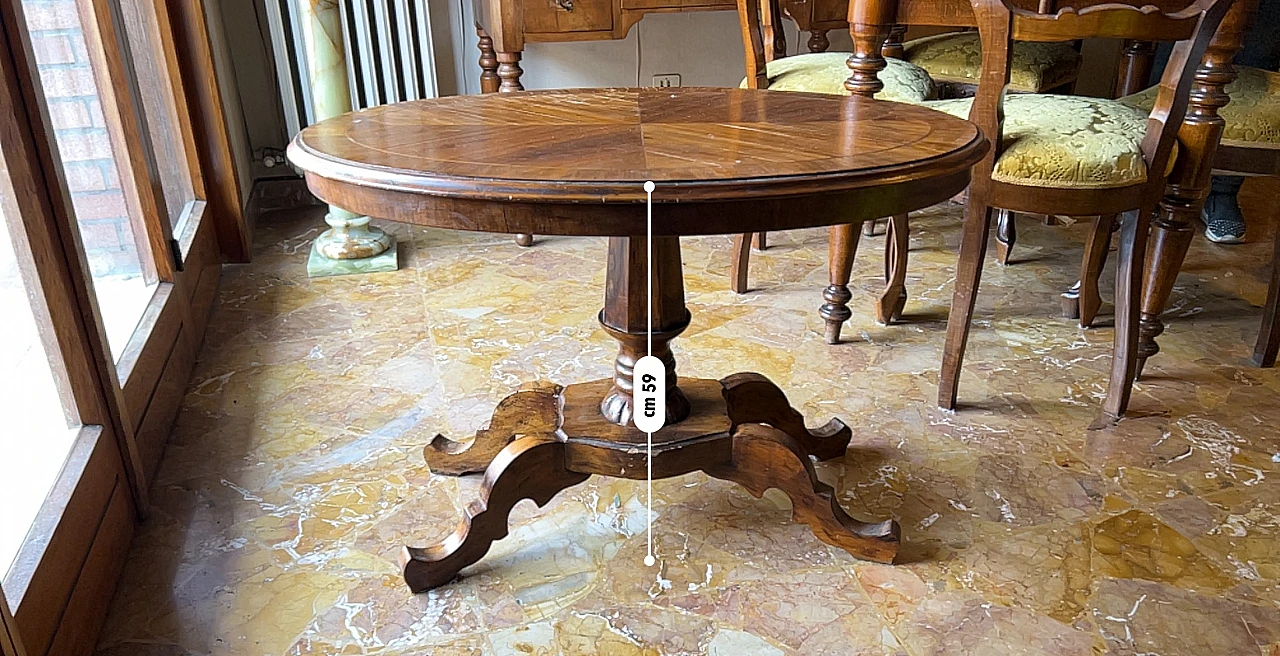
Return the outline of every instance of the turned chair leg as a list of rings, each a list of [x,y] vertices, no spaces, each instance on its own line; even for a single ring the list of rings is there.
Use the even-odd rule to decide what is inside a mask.
[[[900,319],[908,296],[905,286],[909,245],[909,233],[908,214],[892,216],[886,238],[885,259],[885,277],[886,287],[879,299],[876,308],[876,318],[878,323],[888,325]]]
[[[1261,367],[1270,367],[1274,366],[1280,346],[1280,230],[1277,229],[1273,254],[1271,279],[1268,292],[1268,299],[1263,312],[1263,321],[1253,357],[1254,363]]]
[[[853,297],[848,287],[854,258],[860,236],[860,227],[854,224],[842,224],[830,227],[829,252],[829,286],[822,292],[825,302],[819,309],[819,313],[825,322],[825,341],[829,344],[839,344],[841,330],[844,322],[853,316],[847,302]]]
[[[1062,301],[1064,318],[1078,319],[1081,328],[1091,328],[1102,303],[1099,291],[1099,280],[1107,258],[1111,240],[1111,235],[1118,215],[1105,215],[1093,217],[1091,232],[1087,238],[1082,259],[1080,278],[1072,288],[1062,294]]]
[[[734,236],[731,266],[731,289],[736,293],[742,294],[748,292],[748,275],[750,255],[750,248],[752,240],[752,233],[745,233]]]
[[[1119,247],[1115,297],[1115,325],[1112,369],[1107,396],[1104,405],[1104,413],[1111,418],[1117,418],[1125,414],[1139,367],[1138,360],[1141,305],[1143,301],[1143,280],[1152,210],[1142,208],[1134,220],[1124,222],[1121,229],[1121,239]]]
[[[1002,265],[1008,265],[1010,258],[1011,252],[1016,242],[1017,237],[1015,213],[1007,210],[999,210],[996,233],[997,251],[997,262]]]
[[[993,209],[986,204],[985,200],[971,197],[967,207],[951,309],[948,320],[939,387],[938,405],[945,409],[953,410],[956,405],[958,385],[986,252]]]

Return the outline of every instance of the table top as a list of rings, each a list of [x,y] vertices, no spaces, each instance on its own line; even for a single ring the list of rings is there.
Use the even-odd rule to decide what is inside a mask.
[[[360,204],[359,199],[325,197],[335,189],[356,187],[443,198],[525,203],[643,203],[645,180],[656,182],[655,203],[681,203],[772,198],[840,192],[957,174],[974,165],[985,152],[987,144],[974,124],[924,108],[853,97],[725,88],[647,88],[549,91],[458,96],[386,105],[335,117],[301,131],[288,151],[322,199]]]

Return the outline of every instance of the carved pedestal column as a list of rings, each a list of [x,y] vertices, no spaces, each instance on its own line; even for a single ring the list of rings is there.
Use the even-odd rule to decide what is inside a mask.
[[[648,352],[649,280],[648,246],[644,238],[611,237],[609,241],[605,305],[600,314],[600,325],[621,344],[615,363],[614,386],[601,402],[601,412],[608,421],[619,425],[630,424],[633,414],[633,369],[636,362]],[[658,237],[653,240],[652,283],[653,355],[664,362],[667,373],[666,423],[671,424],[684,420],[690,413],[689,402],[676,383],[675,362],[669,343],[687,328],[691,317],[685,305],[679,241],[677,237]]]
[[[309,71],[315,119],[319,121],[352,111],[346,64],[340,10],[336,0],[307,0],[301,4],[302,24]],[[370,219],[331,205],[325,221],[331,227],[315,239],[308,263],[308,275],[312,277],[397,270],[398,261],[394,238],[369,224]]]

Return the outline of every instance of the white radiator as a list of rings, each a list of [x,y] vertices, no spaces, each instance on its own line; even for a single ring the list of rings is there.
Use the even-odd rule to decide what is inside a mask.
[[[338,0],[342,11],[348,72],[353,107],[359,109],[400,101],[434,97],[438,95],[427,0]],[[279,83],[290,138],[300,130],[314,121],[306,56],[298,6],[307,0],[267,0],[266,4]]]

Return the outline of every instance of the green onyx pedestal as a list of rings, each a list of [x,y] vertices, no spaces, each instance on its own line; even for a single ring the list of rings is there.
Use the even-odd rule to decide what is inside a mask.
[[[398,245],[392,236],[389,248],[375,256],[356,259],[331,259],[321,253],[318,247],[314,242],[307,263],[307,276],[311,278],[358,274],[396,271],[398,267]]]

